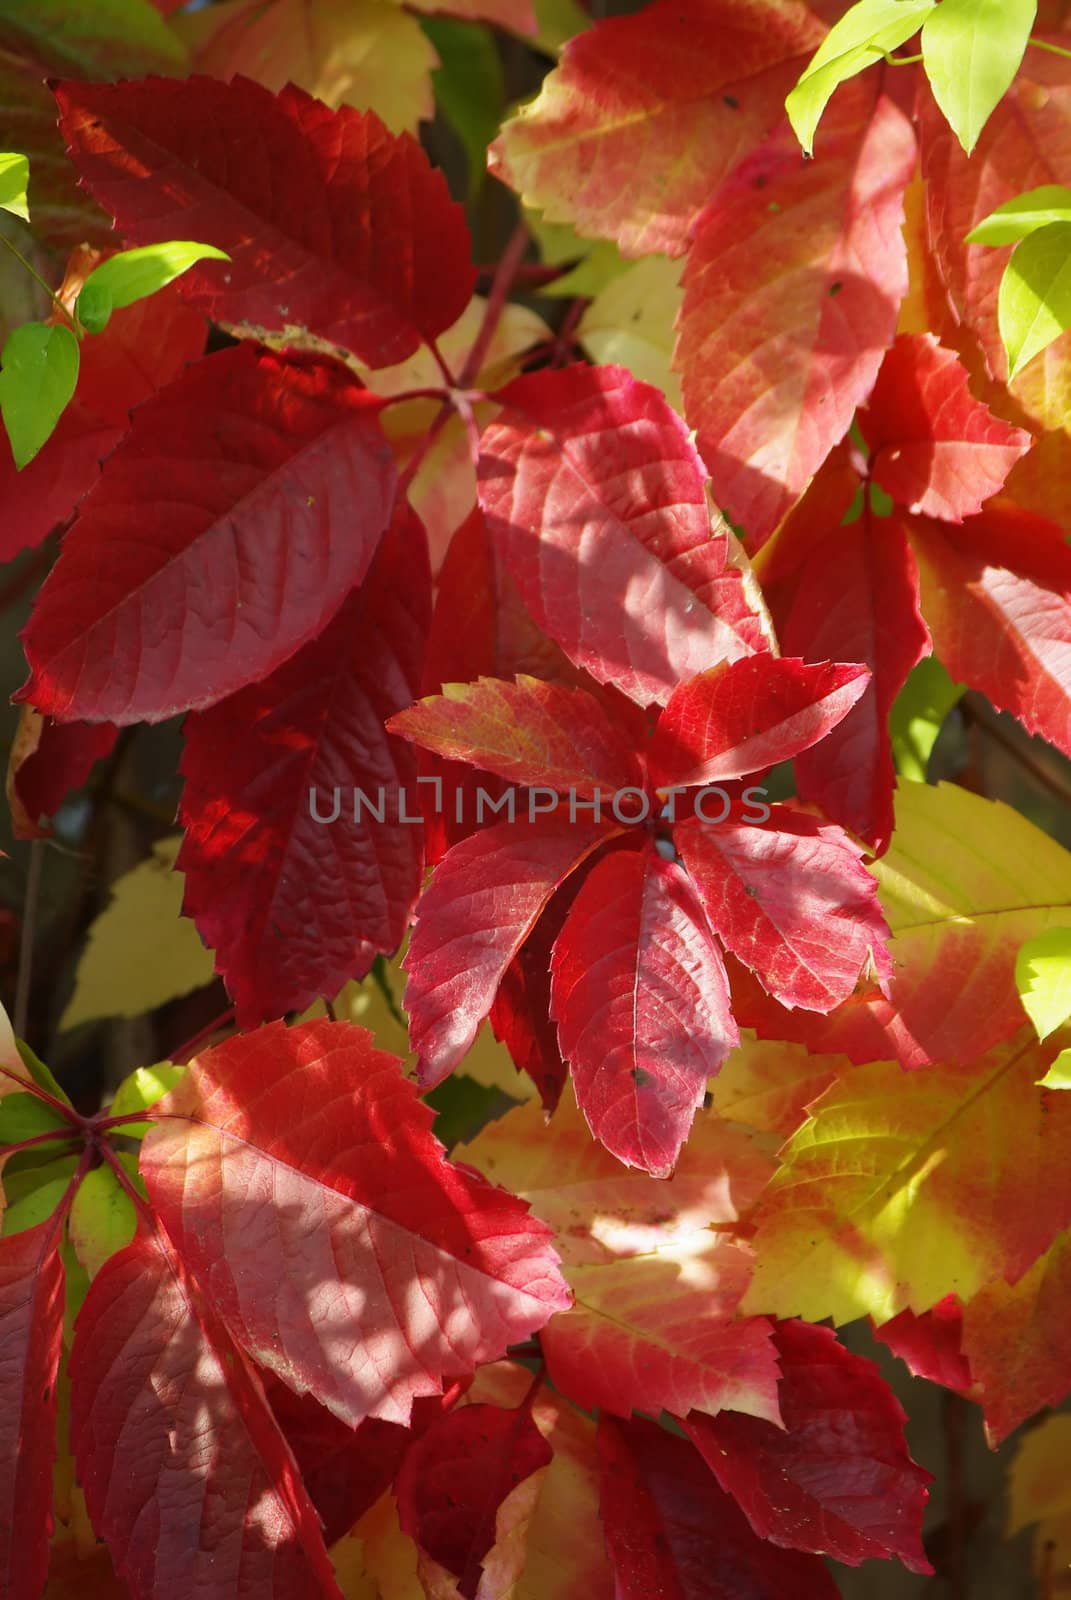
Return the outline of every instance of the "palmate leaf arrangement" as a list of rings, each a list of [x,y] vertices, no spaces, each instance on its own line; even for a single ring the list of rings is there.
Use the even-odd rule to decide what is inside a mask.
[[[540,92],[496,131],[490,169],[530,208],[480,299],[465,213],[407,128],[429,113],[429,69],[478,157],[483,147],[449,62],[496,60],[491,24],[558,52],[525,0],[462,0],[426,27],[394,6],[282,0],[165,19],[173,4],[0,1],[0,93],[21,107],[19,152],[0,158],[0,198],[25,249],[75,250],[47,320],[16,327],[3,353],[3,557],[64,534],[22,637],[30,668],[8,785],[17,826],[30,837],[128,726],[183,715],[183,902],[235,1003],[230,1033],[186,1062],[143,1068],[90,1117],[9,1029],[0,1040],[4,1231],[0,1244],[0,1595],[392,1600],[745,1600],[835,1596],[834,1563],[889,1559],[929,1572],[920,1532],[929,1475],[908,1456],[900,1406],[874,1364],[844,1347],[835,1329],[863,1317],[911,1370],[979,1403],[993,1445],[1067,1392],[1071,1367],[1071,856],[1020,814],[960,787],[920,783],[937,726],[965,684],[1071,754],[1071,455],[1066,404],[1071,296],[1071,42],[1060,5],[1007,0],[664,0],[589,26],[578,11]],[[424,1094],[464,1064],[486,1022],[513,1057],[512,1108],[446,1153]],[[1061,1563],[1071,1555],[1064,1416],[1030,1431],[1015,1462],[1013,1513]],[[315,1008],[400,947],[411,925],[405,994],[416,1077],[366,1030]],[[575,308],[557,336],[517,297],[528,240],[538,238]],[[377,73],[337,56],[350,35],[381,50]],[[793,762],[794,798],[761,801],[772,768]]]

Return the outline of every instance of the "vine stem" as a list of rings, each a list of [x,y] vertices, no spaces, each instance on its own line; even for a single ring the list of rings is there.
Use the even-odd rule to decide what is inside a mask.
[[[62,303],[55,292],[41,275],[4,234],[0,233],[0,241],[18,261],[27,273],[31,275],[48,296],[51,302],[64,318],[66,323],[80,340],[84,331],[77,319]]]
[[[89,1126],[90,1120],[79,1113],[72,1106],[57,1098],[31,1079],[0,1063],[0,1076],[10,1079],[23,1091],[30,1093],[54,1109],[76,1128],[82,1130]]]
[[[201,1028],[170,1055],[169,1059],[176,1064],[185,1065],[186,1061],[179,1058],[189,1059],[203,1040],[222,1027],[229,1025],[234,1019],[235,1006],[231,1005]]]
[[[507,302],[508,297],[528,243],[528,231],[523,222],[517,224],[503,253],[492,282],[483,321],[458,378],[456,388],[467,389],[473,385],[483,363]]]
[[[1048,41],[1031,36],[1027,43],[1035,47],[1061,57],[1071,59],[1071,49],[1055,45]]]
[[[29,866],[21,927],[13,1023],[15,1036],[25,1040],[32,981],[33,948],[43,860],[43,841],[35,838],[31,844]]]
[[[74,1130],[54,1129],[27,1138],[12,1144],[6,1144],[1,1147],[3,1156],[7,1157],[35,1147],[49,1141],[58,1140],[70,1143],[75,1136]]]

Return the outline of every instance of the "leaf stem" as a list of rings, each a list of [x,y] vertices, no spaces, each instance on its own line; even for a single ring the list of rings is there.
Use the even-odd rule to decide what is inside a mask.
[[[1,232],[0,241],[46,293],[54,307],[58,310],[79,339],[83,337],[84,329],[77,319],[62,303],[55,292],[47,282],[11,241]]]
[[[184,1065],[204,1039],[221,1028],[234,1022],[234,1006],[230,1005],[215,1018],[201,1028],[178,1048],[170,1053],[169,1060],[178,1065]]]
[[[473,385],[483,363],[504,310],[516,275],[529,241],[528,227],[522,222],[517,224],[500,260],[490,290],[482,324],[461,371],[456,387],[466,389]]]
[[[35,838],[31,843],[29,864],[20,937],[15,1003],[12,1023],[15,1036],[25,1040],[31,991],[33,950],[43,859],[43,841]]]
[[[62,1140],[68,1142],[75,1136],[72,1130],[66,1130],[57,1128],[26,1138],[15,1143],[0,1146],[0,1151],[5,1159],[10,1156],[52,1140]]]
[[[888,65],[896,67],[914,64],[921,62],[924,58],[921,53],[904,57],[898,57],[887,51],[883,51],[882,54],[885,61]]]
[[[36,1083],[32,1078],[19,1073],[7,1066],[0,1064],[0,1076],[10,1079],[22,1091],[31,1093],[58,1112],[75,1127],[83,1129],[89,1125],[89,1119],[85,1118],[70,1105],[60,1100]]]
[[[1048,41],[1031,36],[1027,42],[1031,45],[1060,57],[1071,59],[1071,49],[1055,45]]]

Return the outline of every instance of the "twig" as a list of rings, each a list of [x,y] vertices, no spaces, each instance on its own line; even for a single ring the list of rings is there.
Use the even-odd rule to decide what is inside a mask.
[[[529,240],[528,230],[523,223],[518,223],[503,253],[492,283],[482,324],[457,381],[457,388],[464,389],[473,386],[489,349]]]
[[[966,1504],[963,1479],[964,1455],[964,1431],[968,1403],[958,1394],[947,1391],[943,1397],[943,1414],[946,1446],[947,1518],[947,1556],[945,1566],[949,1600],[967,1600],[966,1537]]]
[[[16,1037],[26,1039],[32,980],[33,949],[44,852],[42,839],[33,839],[30,848],[30,855],[21,927],[13,1027]]]
[[[1018,764],[1028,771],[1046,788],[1066,804],[1071,804],[1071,780],[1056,771],[1050,770],[1027,749],[1007,732],[996,713],[991,710],[986,702],[972,692],[968,692],[960,702],[962,714],[981,728],[1015,759]]]

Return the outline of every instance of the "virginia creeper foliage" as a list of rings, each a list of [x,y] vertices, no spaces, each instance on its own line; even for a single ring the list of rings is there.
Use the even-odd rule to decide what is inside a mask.
[[[653,0],[619,15],[561,0],[224,0],[191,9],[180,0],[0,0],[0,96],[17,150],[0,154],[0,557],[25,659],[7,765],[10,832],[32,859],[8,929],[12,1029],[0,1012],[0,1600],[124,1595],[145,1600],[827,1600],[863,1561],[897,1562],[904,1585],[962,1570],[964,1518],[923,1528],[932,1473],[909,1453],[905,1409],[862,1338],[980,1413],[994,1449],[1071,1387],[1071,859],[1065,802],[1071,791],[1071,293],[1071,9],[1060,0]],[[1045,1584],[1071,1560],[1071,1510],[1050,1487],[1066,1416],[1030,1433],[1010,1480],[1015,1527],[1036,1523]],[[42,881],[69,861],[94,864],[68,915],[38,928]],[[999,780],[960,731],[988,731],[1019,777]],[[135,853],[107,832],[115,806],[138,813]],[[97,878],[118,877],[109,909],[92,921]],[[131,796],[148,759],[159,793]]]

